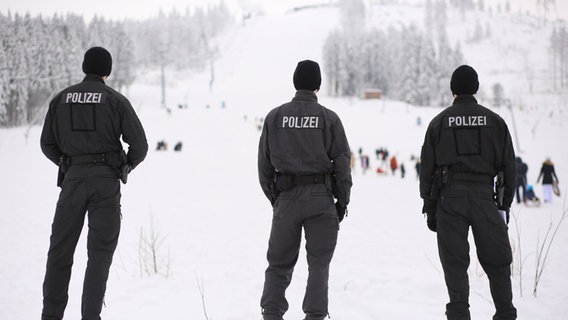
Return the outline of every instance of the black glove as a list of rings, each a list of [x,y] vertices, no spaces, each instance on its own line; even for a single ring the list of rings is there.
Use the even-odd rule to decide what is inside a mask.
[[[338,202],[336,202],[335,205],[337,212],[339,222],[341,222],[347,214],[348,213],[347,208],[346,206]]]
[[[436,213],[426,213],[427,218],[426,220],[428,229],[434,232],[438,231],[437,230],[437,224]]]
[[[437,204],[437,200],[431,199],[425,199],[424,198],[423,203],[422,213],[434,213],[436,212]]]
[[[120,168],[119,177],[123,184],[126,184],[128,179],[128,174],[131,172],[132,168],[130,165],[129,163],[125,164]]]
[[[429,199],[424,199],[424,202],[422,212],[426,214],[427,221],[426,219],[428,229],[434,232],[438,231],[437,230],[436,207],[437,209],[437,200]]]

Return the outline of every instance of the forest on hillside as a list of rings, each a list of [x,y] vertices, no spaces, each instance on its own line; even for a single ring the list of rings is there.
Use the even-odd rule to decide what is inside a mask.
[[[492,8],[487,7],[483,0],[426,0],[424,8],[424,21],[419,25],[412,23],[396,27],[390,27],[385,31],[367,25],[367,8],[363,0],[339,0],[340,16],[340,25],[328,35],[324,49],[324,62],[330,94],[336,96],[362,96],[362,91],[371,88],[380,90],[382,94],[392,99],[420,106],[448,106],[447,86],[449,82],[447,66],[456,66],[465,63],[462,51],[462,42],[452,43],[448,40],[448,14],[465,15],[470,12],[491,12]],[[550,80],[554,90],[568,90],[568,36],[564,21],[553,27],[549,42]],[[483,25],[477,20],[470,35],[465,36],[463,40],[469,44],[479,42],[492,36],[493,30],[487,25]],[[498,83],[493,89],[493,94],[496,100],[501,100],[502,86]],[[538,2],[547,10],[553,7],[554,0],[542,0]],[[496,11],[511,14],[509,2],[503,7],[497,6]],[[382,3],[392,1],[382,0]]]
[[[14,14],[0,14],[0,107],[0,127],[12,127],[32,123],[45,112],[44,107],[51,96],[66,87],[79,81],[83,76],[81,68],[84,51],[93,46],[103,46],[111,52],[113,59],[112,75],[108,80],[109,85],[121,92],[135,81],[137,70],[150,68],[171,67],[181,70],[193,70],[203,68],[217,53],[217,49],[209,41],[232,23],[232,16],[226,6],[222,2],[217,5],[181,13],[174,10],[168,13],[160,12],[156,17],[140,21],[129,20],[119,21],[108,20],[103,17],[94,17],[88,24],[82,16],[73,14],[56,15],[49,17]]]

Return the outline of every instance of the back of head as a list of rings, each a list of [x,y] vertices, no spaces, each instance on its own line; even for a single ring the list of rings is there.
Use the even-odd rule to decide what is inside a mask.
[[[82,68],[85,74],[94,74],[102,77],[109,76],[112,70],[112,59],[111,55],[105,48],[101,47],[92,47],[85,52]]]
[[[451,77],[450,86],[452,93],[457,96],[466,94],[467,95],[472,95],[478,92],[479,86],[478,76],[475,70],[471,66],[465,65],[461,65],[454,71]]]
[[[321,83],[321,75],[320,68],[318,63],[310,60],[304,60],[299,62],[295,70],[293,77],[293,82],[296,90],[306,90],[315,91],[320,89]]]

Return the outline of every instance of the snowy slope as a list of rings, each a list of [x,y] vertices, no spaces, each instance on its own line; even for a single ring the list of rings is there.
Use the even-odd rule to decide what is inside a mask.
[[[260,319],[259,301],[262,288],[271,212],[269,203],[263,196],[257,181],[256,156],[259,133],[254,120],[293,96],[292,73],[298,60],[309,58],[321,61],[321,48],[328,30],[337,24],[337,11],[331,7],[282,15],[258,17],[239,27],[218,44],[224,48],[222,58],[215,62],[215,83],[209,91],[210,72],[192,75],[168,72],[167,100],[172,113],[160,109],[160,88],[157,74],[149,71],[141,75],[128,94],[144,123],[151,148],[147,160],[134,171],[123,191],[123,227],[108,286],[103,319],[205,319],[203,301],[209,318],[227,320]],[[419,154],[426,124],[441,109],[424,107],[418,108],[387,100],[367,101],[326,97],[324,88],[320,97],[321,103],[337,112],[343,121],[353,150],[363,147],[375,168],[374,148],[386,147],[407,165],[407,177],[364,175],[356,168],[349,216],[342,225],[330,279],[330,311],[332,319],[441,319],[447,298],[433,233],[427,230],[420,212],[421,204],[411,155]],[[41,309],[41,289],[51,222],[58,192],[55,186],[56,167],[42,155],[39,146],[40,127],[32,127],[26,140],[26,128],[0,130],[0,233],[2,237],[0,273],[0,319],[31,319],[39,317]],[[522,298],[518,271],[513,279],[515,299],[521,319],[563,320],[567,312],[568,258],[563,252],[568,242],[568,224],[562,225],[552,246],[536,299],[532,295],[537,239],[542,240],[551,221],[558,221],[563,206],[561,197],[555,203],[538,209],[513,206],[521,228],[510,225],[510,235],[515,244],[515,271],[519,267],[518,250],[523,249]],[[549,155],[554,162],[561,181],[568,176],[568,148],[562,141],[568,132],[565,106],[547,96],[527,96],[525,108],[514,110],[523,159],[529,164],[529,182],[535,183],[541,162]],[[475,249],[472,242],[472,264],[470,269],[472,318],[489,320],[493,311],[487,280],[475,258]],[[490,41],[472,47],[466,59],[479,64],[481,81],[501,80],[498,60],[503,52],[493,51]],[[140,233],[148,234],[153,229],[161,241],[158,250],[164,275],[145,275],[140,266]],[[68,320],[80,315],[80,295],[86,254],[84,233],[77,250],[67,315]],[[302,253],[289,293],[290,309],[285,319],[302,319],[301,304],[306,277],[305,260]],[[154,151],[156,142],[163,139],[173,146],[178,140],[184,143],[183,152]],[[420,21],[420,10],[407,10],[408,18]],[[511,73],[522,68],[521,62],[509,61]],[[509,122],[513,120],[508,109],[496,109]],[[511,27],[512,37],[522,38],[523,32]],[[521,45],[532,53],[532,44],[523,41]],[[529,106],[529,101],[537,101],[547,107]],[[188,104],[188,109],[178,109],[176,104]],[[520,87],[523,80],[510,77]],[[202,298],[199,288],[200,283],[205,291]]]

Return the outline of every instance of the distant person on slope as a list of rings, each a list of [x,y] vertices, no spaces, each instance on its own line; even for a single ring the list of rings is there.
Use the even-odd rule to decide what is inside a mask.
[[[537,180],[537,184],[542,177],[543,199],[544,203],[552,203],[553,199],[554,188],[558,183],[558,179],[556,175],[554,165],[550,158],[547,158],[543,163]]]
[[[267,255],[268,264],[261,301],[263,320],[281,320],[288,308],[285,292],[291,281],[294,267],[297,262],[304,228],[309,273],[302,309],[306,315],[305,320],[322,320],[328,316],[328,289],[329,267],[336,245],[340,223],[346,214],[352,183],[350,167],[351,153],[343,126],[337,114],[319,104],[316,94],[320,88],[321,78],[319,65],[315,61],[305,60],[298,63],[293,76],[293,82],[297,92],[292,100],[270,111],[266,118],[260,139],[258,154],[258,169],[261,188],[273,207],[273,215]]]
[[[528,169],[528,165],[522,161],[521,157],[516,157],[517,177],[517,181],[515,190],[517,203],[519,204],[526,201],[527,176]],[[519,189],[521,189],[522,193],[519,192]]]
[[[472,67],[463,64],[455,70],[451,77],[450,88],[455,98],[453,104],[435,117],[429,124],[422,148],[420,174],[420,195],[424,202],[423,212],[427,214],[427,225],[433,231],[437,231],[438,249],[450,300],[446,307],[446,315],[449,320],[469,320],[469,284],[467,271],[470,261],[468,235],[471,226],[479,260],[489,279],[491,293],[496,310],[493,320],[516,320],[517,312],[512,302],[511,273],[512,253],[508,235],[509,209],[513,200],[516,181],[516,168],[515,155],[509,131],[505,121],[497,114],[478,104],[474,96],[479,88],[478,75]],[[494,176],[501,176],[500,171],[503,175],[498,184],[497,196],[494,202]]]
[[[395,175],[398,168],[398,162],[396,156],[392,156],[390,160],[390,167],[393,175]]]
[[[527,185],[526,192],[526,199],[525,204],[530,207],[537,206],[537,207],[540,206],[540,199],[535,195],[534,190],[532,185]]]
[[[105,294],[109,270],[118,241],[121,219],[121,198],[119,177],[125,184],[129,172],[145,159],[148,147],[144,130],[135,112],[127,98],[106,85],[105,81],[111,72],[112,60],[110,53],[102,47],[93,47],[86,51],[82,67],[86,75],[82,82],[67,88],[55,96],[50,103],[41,135],[41,148],[46,157],[59,167],[58,185],[61,189],[52,226],[43,290],[43,301],[42,320],[59,320],[63,318],[68,298],[68,289],[72,268],[74,252],[82,230],[86,213],[88,212],[88,233],[87,240],[88,260],[84,278],[81,310],[82,320],[99,320]],[[129,145],[128,153],[123,152],[121,139]]]

